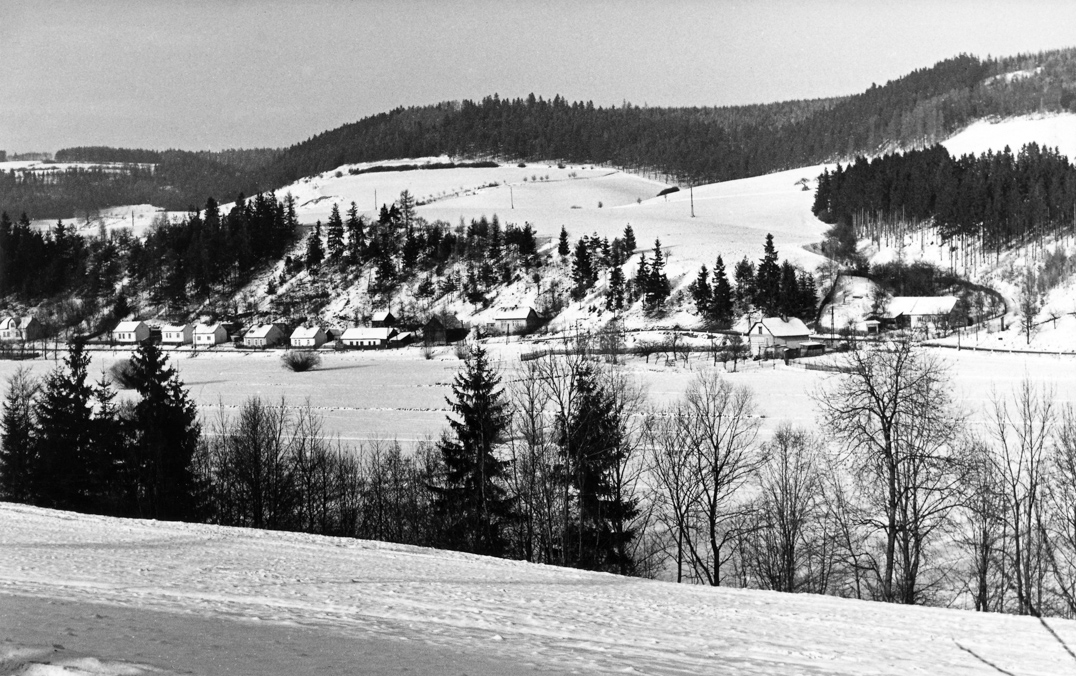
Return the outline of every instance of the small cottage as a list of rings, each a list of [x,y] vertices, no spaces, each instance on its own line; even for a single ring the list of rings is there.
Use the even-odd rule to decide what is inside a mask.
[[[33,341],[44,337],[44,327],[34,316],[25,316],[23,317],[5,317],[0,320],[0,340],[7,341]]]
[[[194,338],[194,345],[198,347],[209,347],[223,343],[228,340],[228,333],[225,327],[219,323],[214,324],[200,324],[195,327],[193,332]]]
[[[396,329],[389,327],[353,327],[345,330],[339,340],[343,346],[351,348],[385,348],[397,334]]]
[[[950,321],[958,299],[954,296],[921,297],[911,296],[894,296],[889,301],[886,307],[883,323],[897,328],[928,331],[932,328],[936,329],[941,326],[946,326]]]
[[[194,327],[189,324],[182,324],[180,325],[164,325],[161,329],[161,343],[167,345],[184,345],[193,343]]]
[[[805,324],[798,318],[783,319],[778,317],[757,320],[751,324],[748,335],[752,355],[763,355],[774,351],[798,349],[801,345],[809,340],[809,331]]]
[[[293,331],[290,337],[290,343],[292,348],[318,348],[327,342],[328,338],[327,332],[321,326],[314,326],[310,327],[300,326]]]
[[[243,344],[248,347],[268,348],[280,345],[285,341],[285,333],[280,324],[264,324],[257,325],[247,331],[243,338]]]
[[[533,331],[539,325],[539,317],[533,308],[529,306],[524,306],[513,308],[506,308],[499,311],[493,319],[498,332],[509,335],[516,334],[522,335]]]
[[[150,329],[143,321],[126,321],[118,323],[111,333],[111,341],[116,343],[125,344],[141,344],[150,338]]]
[[[429,319],[422,327],[422,333],[424,342],[431,345],[446,344],[446,328],[442,320],[435,316]]]
[[[371,320],[371,326],[379,328],[388,327],[396,326],[396,317],[389,311],[378,311],[373,313]]]

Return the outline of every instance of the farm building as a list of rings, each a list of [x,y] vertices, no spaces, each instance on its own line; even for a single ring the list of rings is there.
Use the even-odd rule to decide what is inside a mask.
[[[446,329],[442,320],[435,316],[429,319],[422,327],[422,333],[424,342],[428,344],[446,344]]]
[[[253,327],[247,331],[243,338],[243,344],[248,347],[255,347],[266,348],[278,346],[284,342],[286,335],[280,324],[262,324]]]
[[[182,324],[180,325],[166,325],[161,328],[161,340],[162,344],[171,345],[178,345],[191,344],[193,341],[194,329],[190,324]]]
[[[117,324],[109,336],[113,342],[125,344],[140,344],[146,341],[150,336],[150,329],[143,321],[125,321]]]
[[[380,328],[396,326],[396,317],[389,311],[378,311],[373,313],[370,326]]]
[[[294,347],[317,348],[327,342],[328,338],[326,330],[319,326],[314,326],[310,327],[300,326],[293,331],[290,337],[290,345]]]
[[[494,321],[497,331],[504,334],[524,334],[533,331],[539,325],[539,317],[532,307],[527,306],[512,308],[501,309],[495,316]]]
[[[389,343],[397,334],[396,329],[389,327],[353,327],[345,330],[339,340],[345,347],[370,348],[382,348],[387,347]]]
[[[217,345],[228,341],[228,333],[225,327],[219,323],[214,324],[200,324],[196,326],[193,333],[195,345],[201,347]]]
[[[5,317],[0,320],[0,340],[7,341],[32,341],[44,337],[44,328],[36,318],[31,316],[23,317]]]
[[[883,325],[891,325],[897,328],[928,331],[946,324],[950,321],[958,299],[954,296],[921,297],[913,296],[894,296],[889,300],[884,313]]]
[[[809,341],[809,331],[805,324],[798,318],[783,319],[775,317],[758,320],[751,324],[748,335],[752,355],[762,355],[772,351],[778,351],[782,349],[798,349],[802,344]]]

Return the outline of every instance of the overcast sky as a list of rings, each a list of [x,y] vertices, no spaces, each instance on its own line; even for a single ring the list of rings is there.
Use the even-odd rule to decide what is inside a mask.
[[[288,145],[344,123],[394,108],[497,94],[508,97],[564,95],[568,100],[591,100],[597,105],[726,105],[851,94],[963,52],[979,55],[1007,55],[1076,45],[1076,2],[1041,0],[1037,2],[819,0],[674,2],[643,1],[475,0],[470,1],[222,0],[38,1],[0,0],[0,149],[11,151],[50,150],[77,145],[197,149]]]

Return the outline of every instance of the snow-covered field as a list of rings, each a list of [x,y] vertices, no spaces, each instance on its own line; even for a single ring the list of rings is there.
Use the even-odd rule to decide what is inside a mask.
[[[801,247],[820,241],[826,226],[811,215],[814,179],[822,172],[822,165],[694,188],[694,218],[689,187],[666,197],[656,196],[667,184],[608,168],[533,164],[523,168],[512,165],[483,169],[420,170],[349,175],[350,165],[306,179],[276,191],[279,197],[290,191],[297,200],[299,217],[303,222],[326,221],[334,202],[344,211],[353,200],[361,212],[371,217],[375,204],[392,203],[404,188],[424,204],[416,212],[429,220],[441,219],[451,223],[497,214],[503,223],[531,223],[539,236],[556,237],[563,225],[573,239],[594,233],[612,239],[621,235],[630,222],[641,248],[650,248],[657,237],[671,253],[667,269],[671,278],[682,273],[694,274],[702,263],[711,267],[718,254],[723,255],[728,267],[745,255],[754,260],[760,258],[766,233],[772,233],[781,256],[813,268],[821,259]],[[422,158],[411,162],[444,161],[448,158]],[[812,182],[808,191],[799,182],[802,178]]]
[[[1062,113],[1060,114],[1024,116],[1002,119],[978,120],[942,143],[952,155],[981,154],[988,150],[1001,151],[1007,146],[1015,153],[1028,143],[1035,142],[1042,146],[1057,148],[1059,152],[1072,160],[1076,159],[1076,113]]]
[[[300,374],[280,368],[279,353],[247,353],[223,352],[192,357],[174,352],[171,357],[210,429],[220,413],[231,417],[248,397],[257,396],[272,404],[285,397],[289,406],[298,407],[307,401],[324,419],[326,433],[351,446],[376,440],[396,439],[408,447],[425,439],[437,439],[447,422],[449,386],[461,363],[447,348],[433,360],[424,360],[415,347],[398,351],[327,353],[320,369]],[[993,391],[1005,396],[1026,377],[1053,389],[1058,404],[1076,403],[1076,355],[1060,356],[961,351],[936,348],[932,351],[950,365],[954,393],[977,425],[982,422]],[[763,437],[785,422],[814,429],[817,409],[812,396],[836,376],[776,362],[749,362],[723,374],[732,382],[750,387],[756,394]],[[666,364],[664,356],[652,356],[648,364],[642,357],[631,357],[622,368],[645,388],[651,405],[660,406],[676,401],[699,370],[713,367],[705,353],[694,353],[688,366]],[[520,345],[492,343],[488,347],[500,366],[506,386],[515,376]],[[92,352],[91,375],[95,379],[127,352]],[[21,364],[31,366],[35,375],[44,376],[54,363],[40,360]],[[6,379],[18,366],[18,362],[0,361],[0,379]]]
[[[380,673],[910,674],[996,674],[1060,674],[1076,669],[1072,656],[1034,619],[947,609],[893,606],[827,597],[676,585],[385,543],[207,526],[114,519],[0,504],[0,673],[24,675],[186,673],[211,674]],[[1076,623],[1052,619],[1049,624],[1066,643],[1076,644]],[[345,660],[359,651],[358,661],[323,670],[327,660]]]

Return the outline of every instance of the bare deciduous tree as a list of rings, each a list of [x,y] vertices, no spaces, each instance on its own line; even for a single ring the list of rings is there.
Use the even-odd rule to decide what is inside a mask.
[[[923,578],[929,545],[958,502],[955,487],[960,481],[960,467],[954,447],[962,424],[948,389],[947,369],[940,360],[913,347],[909,341],[894,341],[878,347],[849,353],[849,371],[839,376],[834,388],[814,394],[827,429],[842,446],[847,467],[861,482],[859,494],[869,512],[869,525],[880,537],[880,554],[877,569],[878,598],[887,602],[918,603],[932,582]]]

